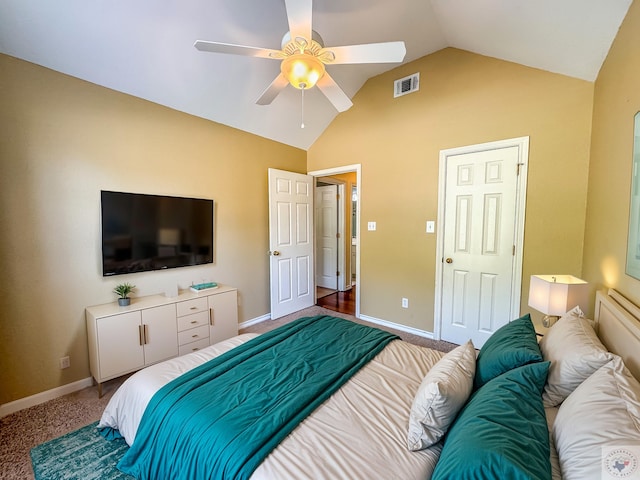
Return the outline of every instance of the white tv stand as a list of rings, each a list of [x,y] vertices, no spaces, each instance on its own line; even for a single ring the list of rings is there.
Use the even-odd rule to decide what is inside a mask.
[[[102,397],[102,382],[112,379],[164,360],[195,351],[238,334],[237,289],[219,284],[218,288],[196,293],[187,290],[183,291],[176,297],[170,298],[160,295],[132,298],[130,306],[120,307],[117,302],[87,307],[85,313],[86,318],[91,376],[98,385],[98,394]]]

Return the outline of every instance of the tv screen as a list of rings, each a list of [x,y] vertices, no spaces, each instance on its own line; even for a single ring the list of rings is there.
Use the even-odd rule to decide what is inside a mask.
[[[213,220],[214,204],[213,200],[106,191],[101,191],[102,245],[103,276],[123,274],[213,263]]]

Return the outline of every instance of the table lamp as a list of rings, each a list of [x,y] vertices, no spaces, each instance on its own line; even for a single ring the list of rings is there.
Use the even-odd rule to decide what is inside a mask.
[[[547,328],[551,326],[564,314],[576,306],[580,306],[581,310],[585,311],[588,299],[588,285],[585,281],[570,275],[531,275],[528,305],[538,311],[544,314],[542,322],[543,326]]]

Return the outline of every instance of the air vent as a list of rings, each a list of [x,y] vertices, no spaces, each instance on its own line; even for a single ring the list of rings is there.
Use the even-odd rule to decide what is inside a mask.
[[[408,94],[419,90],[419,73],[416,73],[409,76],[399,79],[394,82],[394,98]]]

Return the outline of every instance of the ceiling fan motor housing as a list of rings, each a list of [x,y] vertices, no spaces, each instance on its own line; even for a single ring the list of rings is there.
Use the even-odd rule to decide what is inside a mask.
[[[319,33],[312,29],[312,36],[311,40],[317,43],[322,49],[324,46],[324,42],[322,38]],[[286,46],[292,41],[291,34],[288,30],[284,35],[281,42],[281,49],[286,51]],[[310,41],[307,39],[303,39],[308,43]],[[296,40],[302,38],[298,36]]]

